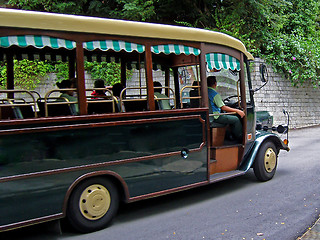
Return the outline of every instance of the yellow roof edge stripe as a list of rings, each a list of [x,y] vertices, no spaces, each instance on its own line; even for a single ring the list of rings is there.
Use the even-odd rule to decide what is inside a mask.
[[[228,35],[218,32],[194,28],[182,27],[167,25],[150,23],[119,20],[103,18],[81,16],[30,11],[10,9],[4,8],[0,8],[0,26],[5,27],[15,27],[39,29],[76,32],[81,32],[116,35],[155,38],[169,39],[190,41],[212,43],[227,46],[238,50],[244,53],[250,61],[254,58],[247,50],[241,41]]]

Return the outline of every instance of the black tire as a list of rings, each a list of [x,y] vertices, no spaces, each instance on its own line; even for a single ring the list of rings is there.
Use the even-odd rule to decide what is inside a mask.
[[[273,142],[269,141],[264,143],[263,143],[259,150],[254,163],[253,168],[256,178],[261,181],[267,181],[273,178],[274,174],[275,174],[277,165],[278,151]]]
[[[80,232],[84,233],[96,231],[104,228],[108,226],[117,212],[119,205],[119,194],[115,185],[112,181],[101,177],[96,178],[92,178],[84,181],[79,184],[72,192],[68,202],[67,213],[67,219],[73,228]]]

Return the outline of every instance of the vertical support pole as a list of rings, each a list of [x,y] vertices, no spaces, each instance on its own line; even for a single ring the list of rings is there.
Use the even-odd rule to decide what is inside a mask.
[[[6,54],[7,64],[7,89],[9,90],[13,90],[14,88],[14,67],[13,54]],[[8,98],[14,98],[14,93],[8,93]]]
[[[203,43],[201,43],[200,65],[200,70],[201,88],[201,97],[202,95],[201,102],[201,107],[209,108],[208,92],[207,88],[206,71],[206,64],[205,53],[206,55],[205,48],[205,44]]]
[[[180,108],[180,90],[179,86],[180,86],[179,82],[179,78],[178,69],[179,68],[175,67],[173,69],[174,80],[175,90],[176,106],[178,108]]]
[[[84,66],[84,54],[82,42],[77,42],[76,45],[76,59],[77,79],[77,92],[79,107],[79,113],[80,115],[84,115],[87,114],[87,106],[85,89],[85,85]]]
[[[150,111],[154,111],[155,110],[154,91],[153,85],[152,66],[152,59],[151,46],[150,44],[146,44],[145,47],[145,67],[146,71],[147,89],[147,96],[149,108]]]
[[[240,58],[240,94],[241,94],[240,98],[241,102],[241,106],[243,110],[245,113],[245,115],[242,120],[243,130],[243,144],[245,144],[247,135],[247,114],[246,107],[247,109],[246,100],[246,96],[245,81],[246,81],[245,77],[245,73],[246,69],[244,65],[244,55],[245,54],[241,53]]]
[[[126,63],[124,59],[125,58],[121,58],[121,84],[124,86],[126,86]]]
[[[166,66],[165,73],[165,85],[166,87],[170,87],[170,69],[167,67]],[[169,89],[166,88],[165,91],[165,95],[168,96],[170,95],[170,93]]]

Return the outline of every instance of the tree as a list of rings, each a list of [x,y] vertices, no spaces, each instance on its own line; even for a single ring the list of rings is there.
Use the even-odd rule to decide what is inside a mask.
[[[241,40],[254,55],[264,58],[274,66],[277,71],[281,72],[292,81],[293,85],[298,86],[307,82],[312,83],[315,87],[319,85],[320,65],[320,55],[318,51],[320,46],[319,35],[320,12],[318,0],[191,0],[115,0],[80,0],[76,1],[68,0],[9,0],[8,2],[11,7],[34,10],[105,17],[112,18],[163,23],[203,28],[224,32]]]

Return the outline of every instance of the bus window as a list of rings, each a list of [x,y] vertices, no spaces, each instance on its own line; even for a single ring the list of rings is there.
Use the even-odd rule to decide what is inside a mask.
[[[145,63],[139,60],[141,59],[139,56],[138,61],[127,62],[126,68],[131,71],[132,75],[129,80],[127,78],[125,85],[122,85],[123,89],[120,92],[118,106],[121,106],[122,111],[129,112],[135,112],[146,111],[148,110],[147,91],[146,75],[145,68]]]
[[[179,108],[189,107],[190,98],[186,96],[188,96],[189,92],[194,81],[199,81],[200,78],[198,68],[196,67],[199,60],[198,55],[199,57],[200,51],[198,48],[192,46],[181,44],[173,44],[169,42],[167,44],[155,45],[152,46],[151,50],[153,53],[153,61],[157,64],[153,64],[154,67],[158,64],[162,66],[162,80],[154,79],[154,81],[158,81],[162,84],[164,93],[170,100],[171,107],[176,109]]]
[[[240,107],[240,98],[241,100],[240,91],[239,72],[237,71],[233,71],[229,69],[228,70],[224,69],[218,70],[214,69],[214,70],[209,72],[207,76],[216,76],[217,82],[217,91],[221,96],[225,104],[231,107]]]
[[[193,66],[179,67],[178,70],[179,75],[180,91],[180,102],[181,108],[198,108],[201,106],[200,77],[199,72],[199,68],[198,64]]]
[[[143,45],[128,41],[125,41],[117,39],[102,39],[93,41],[83,42],[84,50],[85,60],[92,63],[99,68],[99,64],[106,66],[110,66],[110,70],[109,73],[114,72],[114,79],[111,79],[109,85],[105,87],[110,90],[110,95],[104,100],[99,100],[106,103],[103,105],[110,105],[112,101],[107,99],[112,97],[115,106],[109,107],[105,110],[97,109],[98,104],[96,104],[96,112],[102,113],[107,112],[123,112],[124,110],[128,112],[139,111],[143,111],[147,110],[147,101],[146,80],[144,68],[145,65],[144,58],[145,47]],[[112,88],[115,83],[121,83],[124,88],[117,96],[113,96]],[[87,89],[92,89],[93,81],[87,81]],[[128,79],[128,70],[133,76]],[[91,109],[88,109],[88,114],[92,113]],[[94,102],[90,102],[91,105],[97,103],[95,100]],[[124,106],[121,111],[118,106]],[[138,81],[132,81],[132,79],[138,79]],[[116,76],[117,73],[122,76]]]
[[[206,53],[207,69],[207,76],[216,76],[217,82],[217,92],[221,95],[222,99],[227,106],[234,108],[241,108],[241,100],[240,77],[240,61],[236,58],[226,54],[220,53]]]

